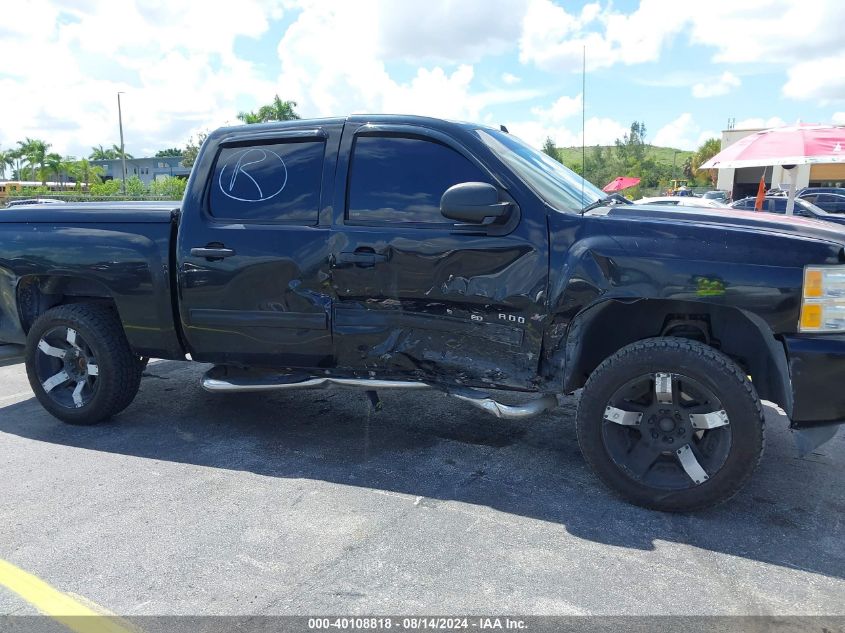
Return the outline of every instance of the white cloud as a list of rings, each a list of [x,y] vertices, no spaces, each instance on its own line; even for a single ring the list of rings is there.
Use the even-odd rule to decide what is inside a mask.
[[[535,107],[531,108],[531,113],[541,121],[558,123],[575,115],[581,112],[582,106],[582,95],[579,94],[574,97],[562,96],[553,103],[549,108]]]
[[[734,127],[736,129],[763,129],[786,126],[787,124],[782,118],[775,116],[767,118],[757,117],[746,118],[735,122]]]
[[[628,65],[657,60],[664,44],[685,25],[687,12],[672,4],[659,0],[642,0],[638,8],[630,14],[615,12],[609,4],[605,10],[597,3],[586,4],[579,14],[570,13],[550,0],[532,0],[523,21],[520,42],[520,60],[524,63],[533,63],[544,70],[561,71],[579,70],[582,66],[582,57],[586,47],[586,65],[589,70],[607,67],[620,63]]]
[[[803,61],[824,56],[841,48],[841,34],[845,27],[845,14],[840,0],[812,0],[799,4],[792,0],[732,0],[728,2],[714,2],[709,4],[706,11],[690,11],[692,42],[715,47],[714,61],[727,63],[762,62],[777,64]],[[799,36],[799,32],[805,34],[812,34],[812,38]]]
[[[651,142],[657,146],[675,148],[685,150],[695,150],[703,141],[719,135],[711,131],[703,131],[699,125],[694,121],[691,113],[684,113],[659,129]]]
[[[548,124],[537,120],[506,122],[509,131],[535,147],[541,147],[547,137],[552,139],[557,147],[572,147],[581,146],[582,140],[580,125],[572,126]],[[599,117],[592,117],[586,120],[585,129],[585,143],[588,147],[595,145],[612,145],[616,139],[629,132],[630,126],[626,126],[611,118]]]
[[[513,48],[520,31],[519,17],[525,12],[527,0],[497,0],[494,7],[486,0],[426,0],[424,10],[411,3],[404,4],[395,0],[357,0],[351,8],[365,20],[375,23],[378,49],[385,59],[400,59],[418,63],[427,61],[472,63],[487,55],[496,55]],[[327,10],[325,1],[304,0],[304,6],[322,11]],[[334,55],[342,49],[331,48]]]
[[[831,119],[833,124],[838,125],[845,125],[845,112],[837,112],[832,115]]]
[[[138,156],[166,146],[181,145],[196,131],[236,122],[236,112],[269,100],[276,93],[299,102],[299,111],[305,116],[392,111],[471,119],[488,118],[490,106],[535,98],[539,90],[513,88],[507,79],[501,88],[474,88],[474,59],[515,49],[527,0],[503,0],[493,12],[485,0],[431,0],[422,14],[414,5],[381,0],[364,0],[354,3],[328,3],[323,0],[239,0],[236,5],[185,0],[88,0],[71,4],[57,0],[34,0],[5,6],[0,35],[1,146],[8,147],[26,136],[45,138],[61,153],[88,154],[91,145],[117,143],[116,91],[122,91],[127,150]],[[278,34],[278,59],[261,59],[262,68],[235,55],[236,40],[266,38],[272,21],[281,18],[283,9],[294,17],[289,29]],[[398,81],[388,70],[387,64],[398,61],[418,67],[409,79]]]
[[[782,90],[786,96],[798,99],[832,100],[844,98],[845,80],[845,55],[831,55],[831,51],[842,51],[841,34],[845,28],[845,15],[841,0],[815,0],[811,2],[797,3],[790,0],[774,0],[764,3],[759,0],[732,0],[728,2],[711,3],[706,11],[695,11],[692,17],[691,42],[715,47],[714,62],[764,64],[787,69],[788,79]]]
[[[118,143],[116,92],[122,90],[127,151],[139,156],[165,146],[182,145],[193,131],[234,120],[240,102],[257,94],[273,95],[274,83],[260,78],[252,64],[239,60],[232,51],[236,37],[257,37],[268,29],[267,16],[280,15],[278,3],[260,0],[241,0],[235,16],[222,5],[196,5],[188,2],[146,3],[142,9],[130,2],[116,3],[99,0],[69,6],[44,0],[13,4],[0,30],[0,88],[3,95],[0,144],[7,147],[26,136],[47,139],[59,153],[88,154],[91,145]],[[114,28],[119,24],[132,25],[126,28]]]
[[[720,77],[708,80],[709,81],[694,84],[692,88],[692,95],[696,98],[706,98],[725,95],[729,93],[732,89],[739,87],[742,81],[736,75],[726,70]]]
[[[284,92],[299,102],[304,113],[320,115],[343,114],[351,111],[410,113],[460,119],[477,120],[484,117],[483,110],[490,105],[533,98],[539,92],[535,90],[499,90],[477,91],[473,89],[474,67],[470,64],[462,64],[450,71],[447,66],[419,67],[411,81],[399,82],[390,75],[385,64],[385,51],[410,58],[421,57],[426,49],[419,42],[408,45],[407,50],[400,50],[400,45],[417,37],[408,30],[407,37],[397,39],[392,26],[388,29],[379,19],[402,23],[409,30],[412,24],[396,17],[397,10],[378,10],[379,2],[358,3],[320,4],[321,10],[307,10],[315,4],[308,0],[303,11],[285,33],[277,47],[282,69],[278,83],[285,87]],[[495,45],[488,31],[504,33],[500,17],[492,21],[489,16],[499,12],[479,11],[471,28],[467,27],[459,47]],[[419,27],[419,38],[438,42],[443,30],[457,37],[459,28],[466,20],[454,20],[448,9],[452,5],[442,2],[435,6],[441,29],[437,28],[437,22],[430,14]],[[482,7],[482,0],[474,0],[466,6]],[[389,42],[385,42],[385,30],[391,31]]]
[[[845,100],[845,52],[838,55],[829,56],[798,63],[788,69],[788,81],[783,87],[783,94],[796,100],[819,100],[823,103],[835,101],[840,102]]]
[[[711,48],[713,62],[729,64],[749,63],[772,69],[786,68],[789,78],[784,87],[784,95],[798,99],[845,100],[845,58],[841,53],[841,34],[845,29],[845,15],[841,0],[813,0],[799,4],[791,0],[735,0],[709,3],[705,11],[690,0],[641,0],[638,7],[630,13],[617,12],[612,5],[587,4],[578,14],[547,0],[532,0],[523,19],[519,44],[520,60],[548,71],[580,71],[585,46],[587,70],[657,61],[664,49],[678,34],[685,33],[692,43]],[[701,97],[725,94],[740,84],[723,76],[717,87],[702,83],[693,90]]]
[[[518,83],[522,80],[517,76],[511,73],[506,72],[501,75],[501,81],[507,85],[513,85]]]

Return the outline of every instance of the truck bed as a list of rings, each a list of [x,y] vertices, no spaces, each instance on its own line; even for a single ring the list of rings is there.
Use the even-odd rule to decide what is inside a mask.
[[[30,307],[56,296],[109,298],[118,310],[130,344],[140,355],[177,358],[183,354],[176,331],[172,306],[172,278],[176,277],[171,262],[171,248],[176,229],[173,219],[178,210],[179,202],[155,202],[82,203],[78,204],[23,206],[0,210],[0,342],[23,344],[29,323],[26,312]]]

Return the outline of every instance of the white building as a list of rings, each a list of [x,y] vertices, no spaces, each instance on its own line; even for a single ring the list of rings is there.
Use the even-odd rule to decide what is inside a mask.
[[[779,166],[770,167],[732,168],[723,168],[718,170],[717,189],[732,192],[732,199],[737,200],[749,196],[756,195],[761,177],[765,173],[766,189],[783,185],[785,189],[789,181],[788,172]],[[800,165],[792,170],[796,176],[796,190],[807,186],[832,186],[841,187],[845,186],[845,164],[817,164],[813,165]],[[722,131],[721,142],[722,150],[743,138],[759,131],[764,128],[753,129],[728,129]]]

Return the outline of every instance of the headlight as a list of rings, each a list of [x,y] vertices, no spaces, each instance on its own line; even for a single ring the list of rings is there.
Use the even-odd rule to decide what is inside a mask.
[[[799,327],[799,332],[845,332],[845,266],[809,266],[804,268],[804,279]]]

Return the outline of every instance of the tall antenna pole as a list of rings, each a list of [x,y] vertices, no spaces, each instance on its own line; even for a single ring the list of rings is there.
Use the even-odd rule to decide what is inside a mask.
[[[122,164],[122,192],[125,196],[126,190],[126,165],[122,118],[121,102],[120,95],[123,93],[118,91],[117,95],[119,116],[120,145]]]
[[[584,198],[585,194],[584,189],[584,183],[586,176],[586,165],[585,134],[585,101],[586,93],[585,89],[586,83],[586,45],[583,46],[582,57],[582,177],[581,206],[584,207]]]

